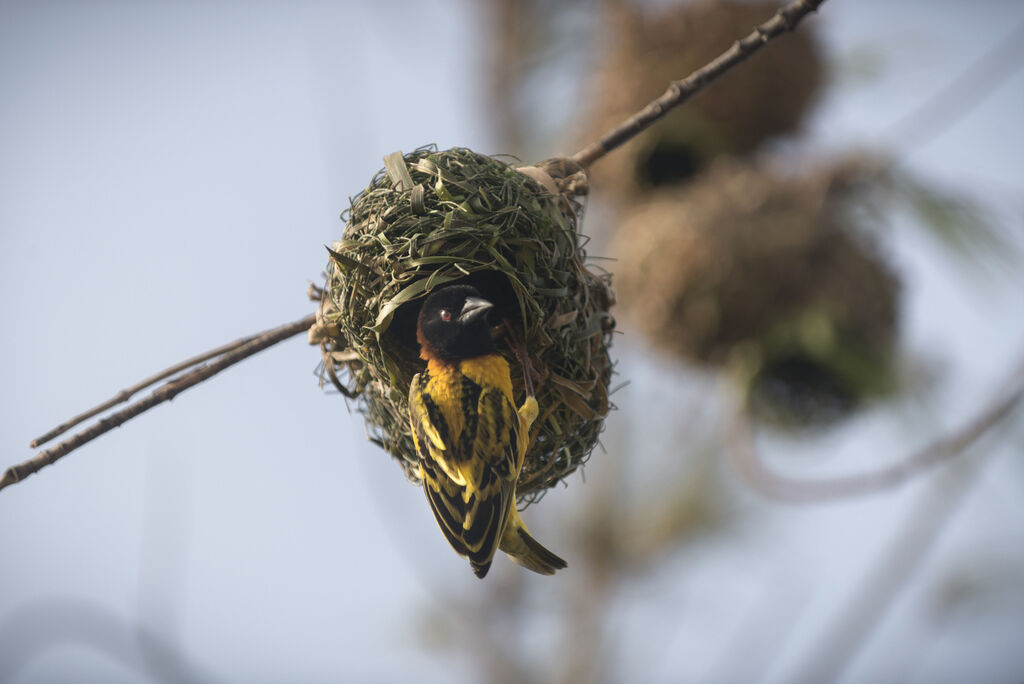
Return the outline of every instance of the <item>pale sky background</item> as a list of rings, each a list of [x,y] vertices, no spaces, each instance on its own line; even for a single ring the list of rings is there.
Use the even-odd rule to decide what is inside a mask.
[[[323,247],[343,231],[338,216],[391,152],[431,142],[498,154],[483,100],[483,14],[468,0],[428,2],[326,3],[0,2],[0,344],[4,367],[0,410],[0,467],[26,459],[32,437],[154,371],[200,351],[311,312],[304,290],[326,263]],[[421,495],[365,436],[359,417],[316,386],[317,350],[297,339],[273,348],[77,451],[58,464],[0,493],[0,681],[152,682],[131,629],[138,622],[184,652],[198,681],[470,682],[474,671],[457,656],[433,653],[421,640],[423,616],[449,594],[482,597],[488,590],[445,545]],[[761,505],[767,529],[678,558],[622,599],[622,642],[644,643],[649,629],[665,641],[661,654],[625,661],[641,681],[670,682],[703,678],[751,605],[750,577],[778,582],[778,604],[799,606],[782,620],[794,636],[763,681],[790,682],[824,625],[929,483],[920,482],[892,494],[812,508]],[[1024,451],[1020,429],[1005,437],[913,587],[890,613],[842,681],[1019,682],[1024,674]],[[1017,257],[998,267],[969,270],[895,216],[890,244],[905,284],[904,353],[927,358],[943,372],[924,408],[873,412],[801,445],[769,439],[768,446],[810,454],[827,451],[837,471],[898,455],[923,442],[921,426],[954,427],[996,386],[1024,348],[1024,275]],[[1024,6],[1014,2],[864,2],[829,0],[815,20],[838,58],[869,54],[879,75],[841,81],[808,126],[813,143],[833,149],[884,141],[887,127],[1024,20]],[[919,173],[984,199],[1011,242],[1021,247],[1024,218],[1024,73],[1018,72],[939,139],[912,151],[906,162]],[[607,441],[641,452],[659,425],[636,409],[652,395],[669,404],[683,372],[652,358],[628,332],[618,340],[619,372],[634,382],[617,396]],[[960,561],[982,560],[998,580],[973,613],[937,633],[926,650],[913,637],[929,632],[929,597]],[[555,551],[572,535],[573,504],[586,486],[578,474],[526,515]],[[571,567],[554,578],[526,577],[554,593],[574,581]],[[603,455],[597,451],[586,472],[599,478]]]

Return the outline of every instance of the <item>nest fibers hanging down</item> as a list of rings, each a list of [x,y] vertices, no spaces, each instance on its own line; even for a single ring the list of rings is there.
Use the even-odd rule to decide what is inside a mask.
[[[309,341],[322,347],[324,373],[344,395],[355,400],[366,421],[369,437],[397,459],[410,479],[417,482],[417,459],[409,427],[407,396],[412,376],[424,368],[415,338],[415,322],[424,297],[433,289],[456,282],[472,284],[495,305],[494,324],[506,319],[525,328],[530,359],[539,377],[536,393],[541,413],[534,426],[517,490],[522,501],[531,501],[582,465],[596,444],[609,407],[608,390],[612,366],[608,351],[615,322],[608,311],[614,302],[608,273],[590,271],[577,225],[580,206],[575,197],[586,193],[586,175],[581,167],[563,159],[517,169],[504,162],[459,147],[441,151],[430,145],[403,156],[399,152],[386,158],[386,166],[351,203],[343,238],[332,246],[326,272],[327,284]],[[494,328],[497,346],[511,363],[515,396],[524,397],[522,372],[500,328]]]

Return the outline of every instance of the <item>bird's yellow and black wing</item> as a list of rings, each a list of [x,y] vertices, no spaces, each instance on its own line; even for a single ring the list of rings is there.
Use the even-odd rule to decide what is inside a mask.
[[[412,381],[409,398],[411,425],[415,447],[419,457],[420,473],[429,504],[442,531],[458,554],[465,556],[470,552],[461,538],[462,523],[465,513],[465,504],[462,500],[460,483],[453,479],[445,467],[450,457],[446,452],[455,445],[453,430],[434,397],[426,390],[430,384],[427,374],[417,374]]]
[[[468,557],[476,574],[482,578],[489,568],[505,527],[514,495],[515,481],[518,474],[519,418],[512,403],[502,390],[496,387],[482,386],[462,374],[441,388],[425,373],[414,379],[410,391],[411,422],[427,498],[438,523],[449,542],[459,554]],[[448,419],[442,404],[447,401],[457,411],[455,421]]]

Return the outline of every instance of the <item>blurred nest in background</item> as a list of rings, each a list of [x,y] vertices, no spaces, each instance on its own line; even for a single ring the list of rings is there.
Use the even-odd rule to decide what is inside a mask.
[[[613,251],[618,260],[617,287],[626,316],[645,333],[656,347],[689,361],[739,368],[750,392],[751,406],[763,416],[780,423],[802,424],[834,420],[866,398],[892,387],[892,356],[897,326],[899,285],[896,275],[867,242],[859,213],[871,188],[870,164],[852,160],[792,177],[734,160],[720,159],[691,183],[672,191],[666,190],[632,211],[616,233]]]
[[[689,179],[718,154],[740,155],[752,152],[766,139],[797,130],[823,84],[825,65],[811,25],[802,28],[774,44],[697,95],[680,108],[603,160],[592,173],[594,184],[613,201],[627,203],[648,192]],[[713,59],[779,8],[776,2],[704,1],[651,9],[625,2],[611,2],[604,21],[608,47],[598,67],[591,100],[593,112],[582,139],[595,139],[635,112],[638,106],[662,94],[670,82],[681,79]]]
[[[586,193],[586,174],[579,166],[562,159],[517,169],[506,163],[459,147],[439,152],[431,145],[404,156],[393,155],[349,208],[343,239],[332,246],[324,296],[309,341],[322,347],[324,373],[364,414],[370,438],[399,460],[408,477],[417,482],[418,462],[409,427],[407,396],[412,376],[424,369],[415,337],[416,320],[423,298],[433,289],[452,282],[470,283],[495,304],[494,324],[506,319],[514,325],[525,325],[527,346],[538,377],[537,394],[540,410],[517,489],[522,500],[531,501],[582,464],[595,446],[609,407],[608,388],[612,367],[608,351],[612,331],[610,275],[590,271],[577,226],[579,207],[574,196]],[[521,368],[503,337],[496,342],[515,369]],[[522,372],[512,372],[516,396],[524,396]]]

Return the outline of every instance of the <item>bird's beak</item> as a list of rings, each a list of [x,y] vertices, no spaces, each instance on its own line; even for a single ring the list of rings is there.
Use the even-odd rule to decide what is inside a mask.
[[[493,308],[493,304],[489,301],[478,297],[469,297],[466,300],[458,320],[463,324],[471,322],[482,316],[486,315],[487,311]]]

